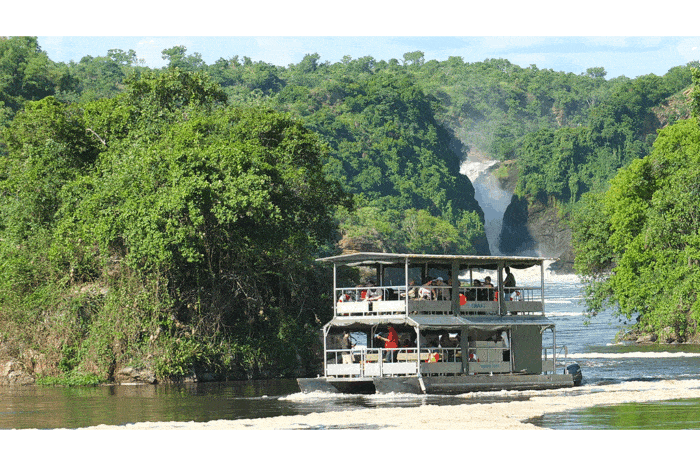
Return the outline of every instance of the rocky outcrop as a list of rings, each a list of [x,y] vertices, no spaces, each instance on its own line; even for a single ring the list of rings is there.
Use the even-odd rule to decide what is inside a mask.
[[[155,384],[157,381],[155,374],[151,369],[139,368],[129,366],[118,370],[115,374],[115,382],[120,384],[125,383],[140,383]]]
[[[574,254],[571,245],[572,236],[570,226],[560,217],[557,205],[547,205],[537,202],[531,203],[515,194],[511,203],[505,213],[500,240],[500,249],[504,254],[523,255],[530,254],[545,257],[559,258],[560,259],[551,266],[553,270],[563,273],[573,273]]]
[[[504,214],[499,242],[499,249],[503,254],[522,255],[534,255],[560,259],[550,267],[556,271],[562,273],[573,273],[574,254],[571,245],[572,234],[570,228],[564,219],[560,217],[558,208],[555,202],[549,202],[545,204],[541,202],[534,202],[514,194],[511,201]],[[495,171],[501,174],[498,178],[502,189],[514,192],[518,181],[518,169],[516,161],[506,161],[494,167]]]
[[[338,245],[344,254],[359,252],[386,252],[383,242],[380,237],[379,233],[375,233],[374,235],[367,235],[359,237],[351,237],[345,236],[339,241]]]
[[[35,379],[33,375],[26,371],[16,360],[12,359],[13,360],[0,361],[0,385],[31,385],[35,383]]]

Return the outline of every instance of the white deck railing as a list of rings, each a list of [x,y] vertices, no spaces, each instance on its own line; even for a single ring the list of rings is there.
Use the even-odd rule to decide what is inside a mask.
[[[369,377],[417,375],[419,363],[422,374],[445,374],[452,375],[462,373],[461,348],[421,348],[420,354],[417,347],[412,348],[398,348],[394,350],[389,350],[381,348],[364,348],[349,350],[327,350],[326,376],[345,377]]]
[[[381,348],[364,348],[349,350],[327,350],[326,376],[346,378],[363,377],[404,376],[418,374],[418,363],[421,375],[455,375],[465,373],[461,347],[446,348],[434,347],[422,348],[419,354],[417,347],[388,350]],[[466,374],[511,373],[510,358],[503,354],[511,349],[500,342],[478,341],[470,343],[466,365]],[[543,372],[553,371],[552,359],[547,359],[546,352],[543,356]]]
[[[451,287],[447,286],[418,287],[426,291],[422,294],[430,298],[420,298],[420,293],[413,294],[411,287],[406,298],[406,287],[357,287],[336,289],[335,316],[379,316],[418,314],[452,314]],[[459,313],[467,315],[498,315],[500,311],[504,314],[543,314],[544,307],[541,287],[518,287],[509,289],[507,293],[499,294],[497,288],[483,287],[459,287],[460,294]],[[503,300],[499,303],[501,296]]]

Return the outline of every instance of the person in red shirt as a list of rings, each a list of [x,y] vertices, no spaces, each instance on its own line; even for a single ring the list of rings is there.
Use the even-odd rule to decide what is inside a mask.
[[[397,352],[395,351],[399,346],[399,337],[397,332],[392,325],[388,325],[388,334],[386,338],[378,334],[375,337],[385,342],[384,349],[390,351],[386,351],[385,362],[396,362],[397,358]]]

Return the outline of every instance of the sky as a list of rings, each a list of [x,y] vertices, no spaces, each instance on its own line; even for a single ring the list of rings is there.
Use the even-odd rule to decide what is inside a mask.
[[[53,61],[76,62],[85,56],[105,56],[110,49],[134,50],[148,67],[163,67],[162,50],[184,44],[189,54],[198,53],[208,65],[220,58],[245,57],[281,66],[299,63],[306,54],[319,53],[321,62],[335,63],[347,56],[354,58],[371,56],[377,60],[402,59],[405,52],[422,51],[426,60],[445,60],[451,56],[460,56],[467,62],[476,62],[491,58],[504,58],[521,67],[535,65],[539,68],[580,74],[592,67],[605,67],[608,79],[623,75],[632,78],[647,74],[664,75],[670,68],[700,59],[700,36],[684,1],[672,0],[646,8],[628,1],[594,0],[568,7],[554,0],[506,1],[486,4],[468,0],[455,1],[437,0],[419,3],[391,0],[360,0],[331,7],[326,0],[268,1],[252,5],[204,1],[166,4],[160,2],[127,0],[100,6],[83,0],[50,3],[40,0],[38,4],[31,2],[31,8],[42,12],[40,21],[27,14],[26,7],[9,6],[17,11],[0,19],[0,35],[38,35],[39,45]]]
[[[162,50],[184,44],[189,54],[197,52],[208,65],[220,58],[249,57],[254,61],[261,61],[281,66],[299,63],[306,54],[319,53],[321,62],[337,63],[346,55],[356,58],[371,56],[377,60],[402,59],[405,52],[422,51],[426,60],[445,60],[452,56],[462,57],[465,62],[478,62],[490,58],[504,58],[521,67],[527,67],[533,64],[539,68],[580,74],[592,67],[605,67],[608,79],[622,75],[632,78],[647,74],[663,75],[672,67],[686,64],[691,61],[700,59],[700,37],[522,37],[393,37],[371,36],[333,37],[265,36],[244,37],[140,36],[117,37],[38,36],[39,45],[52,60],[61,62],[78,61],[85,56],[105,56],[110,49],[134,50],[138,58],[145,60],[146,65],[157,69],[168,63],[162,59]]]

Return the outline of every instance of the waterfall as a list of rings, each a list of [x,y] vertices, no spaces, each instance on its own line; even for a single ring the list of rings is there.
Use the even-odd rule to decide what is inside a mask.
[[[506,210],[512,199],[512,193],[500,188],[498,181],[491,171],[492,167],[499,162],[492,160],[474,160],[468,158],[461,163],[460,172],[468,177],[474,186],[476,199],[484,213],[485,231],[489,244],[491,254],[500,255],[499,244],[499,237],[501,232],[503,217]]]

